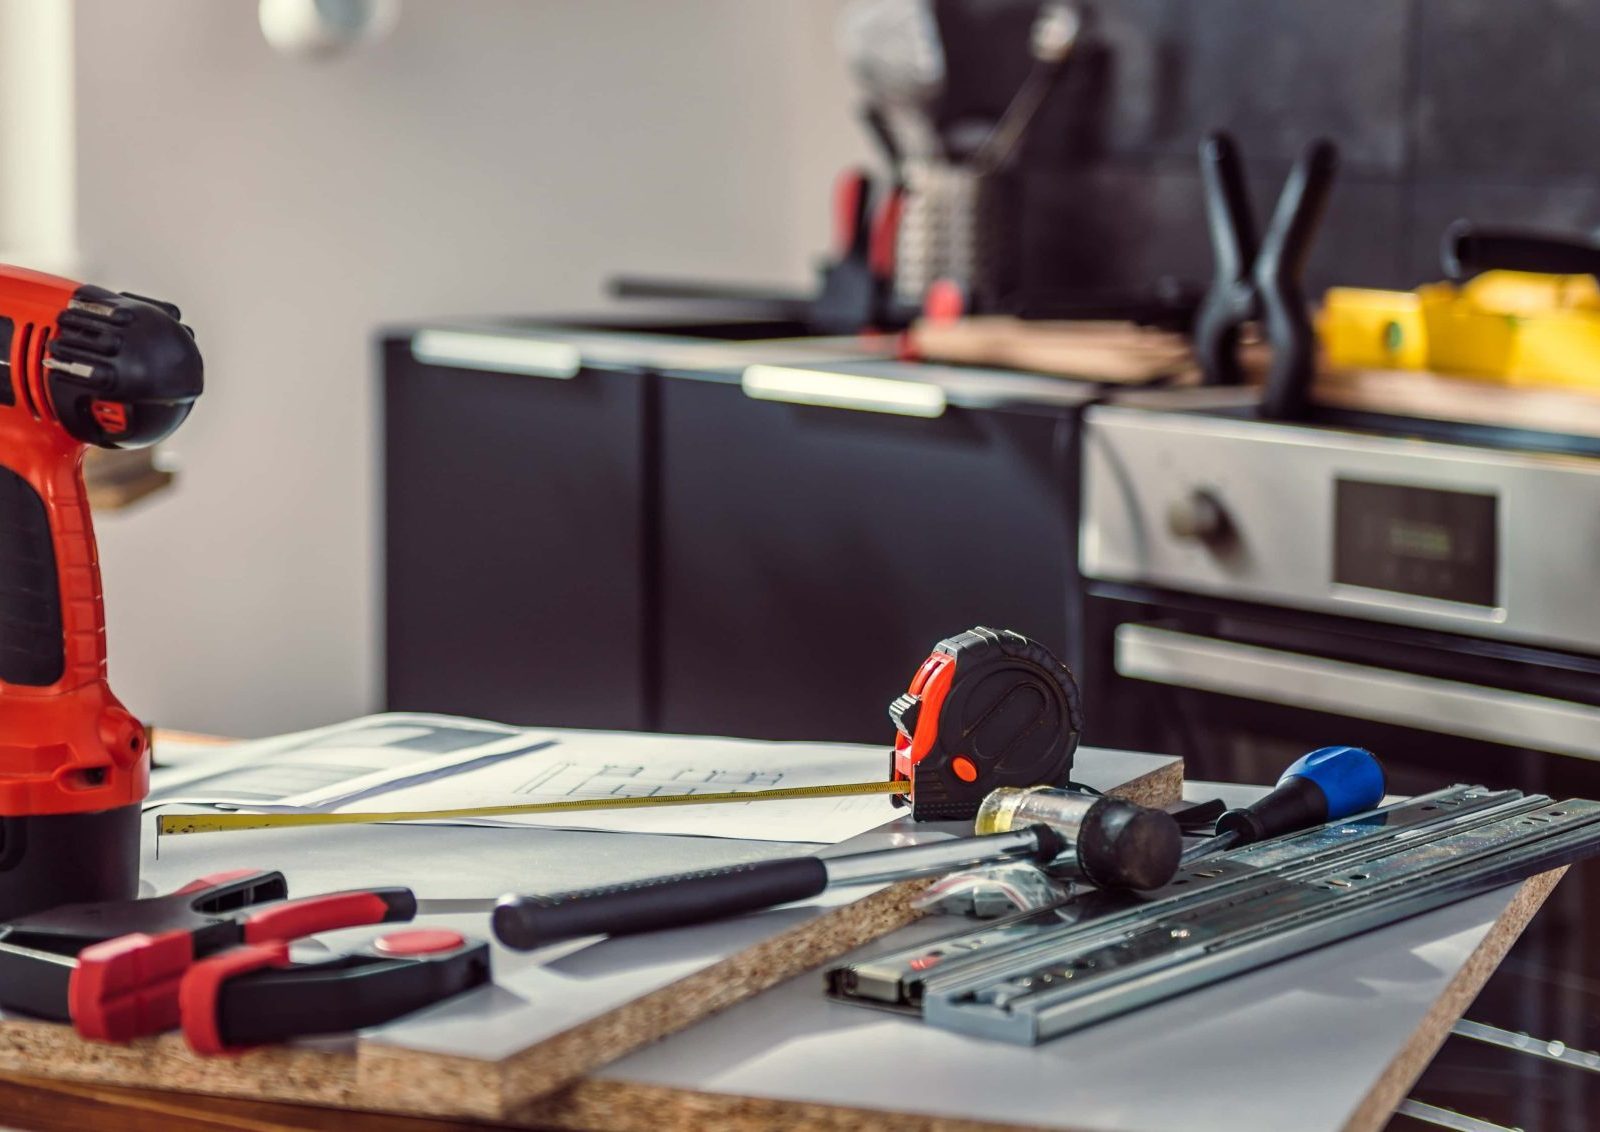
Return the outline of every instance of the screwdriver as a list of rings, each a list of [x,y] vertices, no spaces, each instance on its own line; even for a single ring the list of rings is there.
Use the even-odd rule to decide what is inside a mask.
[[[1238,847],[1347,817],[1375,807],[1385,794],[1385,773],[1375,756],[1365,749],[1351,746],[1328,746],[1310,752],[1291,764],[1282,774],[1273,790],[1250,806],[1225,812],[1216,822],[1217,835],[1184,851],[1184,864]]]

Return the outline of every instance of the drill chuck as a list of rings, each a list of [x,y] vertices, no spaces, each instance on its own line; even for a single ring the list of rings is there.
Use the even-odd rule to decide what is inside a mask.
[[[203,365],[191,331],[181,323],[178,309],[170,304],[86,285],[79,288],[58,320],[58,332],[42,365],[49,371],[50,399],[66,431],[77,440],[103,447],[121,449],[146,447],[168,436],[183,422],[203,387]]]

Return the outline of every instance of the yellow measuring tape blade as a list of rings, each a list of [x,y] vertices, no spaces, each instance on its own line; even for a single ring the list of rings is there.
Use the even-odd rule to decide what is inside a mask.
[[[695,805],[910,793],[909,781],[875,781],[820,786],[673,795],[593,798],[564,801],[433,810],[360,813],[248,813],[240,812],[161,815],[156,822],[159,834],[183,834],[281,828],[423,821],[441,821],[536,814]]]

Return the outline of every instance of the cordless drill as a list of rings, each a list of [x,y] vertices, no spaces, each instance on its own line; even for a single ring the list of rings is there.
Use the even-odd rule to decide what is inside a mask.
[[[151,445],[175,431],[202,390],[202,362],[191,333],[170,304],[0,265],[0,517],[0,922],[61,903],[133,897],[137,893],[140,802],[147,792],[149,763],[145,729],[108,689],[101,582],[82,469],[86,445],[123,450]]]

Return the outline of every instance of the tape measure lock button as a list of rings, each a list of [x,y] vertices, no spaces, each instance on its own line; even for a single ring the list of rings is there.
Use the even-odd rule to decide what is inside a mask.
[[[921,711],[921,698],[909,692],[897,698],[890,706],[890,717],[900,735],[909,740],[914,736],[916,727]]]
[[[889,707],[889,716],[897,731],[890,778],[905,781],[913,780],[913,770],[933,748],[937,740],[942,708],[956,672],[956,658],[941,645],[920,666],[907,692],[894,700]]]

